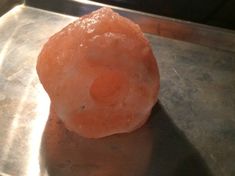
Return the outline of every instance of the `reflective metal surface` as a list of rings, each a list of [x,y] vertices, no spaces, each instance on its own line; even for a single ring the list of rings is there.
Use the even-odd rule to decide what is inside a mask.
[[[235,52],[235,31],[204,25],[199,24],[165,17],[131,10],[113,6],[110,6],[111,7],[116,11],[122,15],[129,18],[139,25],[144,32],[156,35],[188,42],[210,47],[231,51]],[[109,6],[100,3],[94,2],[87,0],[41,0],[25,0],[25,4],[31,6],[38,8],[70,15],[76,16],[80,16],[84,14],[88,13],[101,7],[102,6]]]
[[[27,176],[49,175],[54,176],[105,176],[170,176],[175,175],[232,176],[235,172],[235,142],[235,52],[222,50],[147,34],[159,63],[161,78],[160,100],[154,108],[148,123],[140,129],[130,134],[116,135],[98,140],[91,140],[82,138],[66,130],[50,108],[49,100],[38,80],[35,69],[36,60],[41,48],[48,38],[51,35],[72,21],[74,17],[67,16],[24,6],[18,6],[0,18],[0,175]]]
[[[17,6],[5,15],[0,18],[0,98],[0,123],[1,127],[0,134],[0,172],[12,175],[27,175],[34,176],[39,175],[40,172],[38,159],[42,133],[48,116],[49,100],[47,96],[38,81],[35,68],[36,59],[42,45],[51,34],[55,32],[71,20],[70,18],[46,13],[42,11],[39,11],[22,6]],[[47,23],[52,21],[56,21],[52,24]]]

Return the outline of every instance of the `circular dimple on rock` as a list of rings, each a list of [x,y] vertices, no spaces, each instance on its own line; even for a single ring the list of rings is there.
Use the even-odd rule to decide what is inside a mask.
[[[124,74],[118,71],[105,71],[105,72],[96,77],[93,82],[90,88],[90,94],[93,99],[96,103],[100,103],[104,104],[113,105],[119,103],[121,103],[124,98],[127,94],[128,92],[128,83],[127,79]]]

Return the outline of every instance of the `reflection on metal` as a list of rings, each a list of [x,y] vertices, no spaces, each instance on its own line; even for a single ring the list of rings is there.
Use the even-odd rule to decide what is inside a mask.
[[[49,109],[50,103],[49,99],[44,91],[41,86],[40,86],[38,90],[36,100],[37,106],[35,110],[36,111],[36,115],[34,120],[31,125],[31,133],[29,134],[28,145],[29,146],[30,146],[28,150],[29,153],[27,161],[26,175],[31,176],[39,176],[40,174],[40,167],[39,163],[40,153],[39,154],[40,149],[42,134],[47,120],[49,115]]]
[[[11,33],[7,40],[2,47],[0,53],[0,71],[5,58],[6,52],[10,50],[9,46],[10,46],[12,41],[14,37],[17,32],[18,29],[16,27]],[[22,8],[21,8],[18,6],[14,7],[11,11],[11,16],[10,14],[9,18],[13,18],[17,19],[18,13],[20,13],[20,12]],[[8,18],[1,17],[3,18],[0,18],[1,19],[0,28],[3,28],[6,23],[8,22]]]
[[[51,108],[49,119],[44,132],[41,146],[42,148],[41,153],[42,168],[47,168],[46,170],[51,176],[55,173],[65,176],[66,175],[72,176],[87,175],[97,175],[104,176],[102,175],[133,176],[146,176],[150,164],[153,147],[153,136],[152,129],[146,124],[140,129],[128,134],[116,135],[97,140],[83,138],[67,130],[64,125],[58,118],[54,111]]]
[[[7,14],[0,18],[0,31],[1,35],[0,48],[0,93],[1,97],[0,102],[0,122],[1,126],[0,145],[0,169],[1,175],[35,175],[35,176],[40,174],[39,161],[39,152],[41,140],[41,136],[45,126],[48,117],[49,107],[49,100],[41,85],[39,84],[35,70],[35,60],[43,38],[34,38],[34,32],[31,32],[27,26],[36,25],[30,20],[24,17],[24,6],[18,6],[14,8]],[[27,40],[26,36],[31,40]],[[38,40],[42,40],[39,44]]]
[[[84,175],[94,174],[117,173],[124,176],[171,175],[180,175],[184,172],[191,176],[198,175],[210,176],[211,171],[215,176],[230,175],[234,172],[232,165],[234,159],[231,155],[234,151],[234,131],[235,127],[233,122],[235,111],[234,93],[235,71],[234,52],[227,52],[222,50],[147,34],[154,52],[157,56],[160,69],[161,79],[160,103],[154,107],[149,123],[138,131],[133,133],[114,136],[98,140],[92,140],[84,139],[66,130],[61,123],[54,119],[53,113],[49,113],[50,100],[38,80],[35,68],[37,57],[43,45],[50,36],[75,19],[74,17],[54,13],[25,6],[18,6],[0,18],[0,61],[1,65],[0,76],[0,175],[35,176],[69,176],[75,176],[78,170]],[[220,33],[221,37],[233,35],[224,31]],[[158,22],[164,27],[164,19]],[[129,16],[135,17],[134,13],[128,12]],[[211,31],[206,29],[205,36]],[[191,24],[193,30],[198,29]],[[139,170],[138,175],[133,171]],[[168,22],[168,28],[172,28]],[[231,36],[231,42],[235,39]],[[215,30],[214,34],[219,31]]]

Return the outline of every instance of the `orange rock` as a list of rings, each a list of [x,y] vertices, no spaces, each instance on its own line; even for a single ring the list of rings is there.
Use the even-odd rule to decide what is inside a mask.
[[[157,64],[148,41],[145,38],[138,25],[112,11],[110,8],[102,8],[80,18],[52,36],[44,46],[38,58],[37,67],[39,78],[48,94],[57,114],[65,124],[67,128],[78,133],[81,136],[92,138],[97,138],[119,133],[130,132],[143,125],[147,120],[153,106],[156,103],[159,90],[159,73]]]

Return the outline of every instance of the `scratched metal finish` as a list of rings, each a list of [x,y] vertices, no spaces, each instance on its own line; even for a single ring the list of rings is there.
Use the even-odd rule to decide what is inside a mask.
[[[49,100],[38,80],[35,69],[36,61],[41,48],[46,41],[48,37],[72,21],[74,18],[23,6],[17,6],[0,19],[0,176],[10,175],[15,176],[69,176],[168,176],[177,175],[230,176],[235,175],[235,53],[174,40],[150,35],[145,35],[149,38],[159,63],[161,78],[161,88],[159,101],[153,109],[149,122],[140,129],[132,133],[113,136],[97,140],[84,139],[66,130],[64,126],[57,118],[50,106]]]

